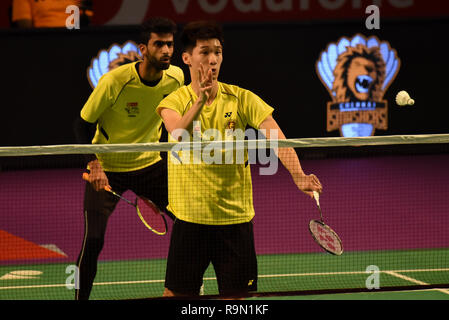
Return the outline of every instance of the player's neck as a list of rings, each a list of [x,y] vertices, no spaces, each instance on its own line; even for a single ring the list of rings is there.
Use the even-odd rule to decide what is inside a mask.
[[[144,80],[148,82],[153,82],[158,80],[162,78],[163,72],[163,70],[157,69],[155,68],[145,60],[139,64],[138,68],[139,76]]]

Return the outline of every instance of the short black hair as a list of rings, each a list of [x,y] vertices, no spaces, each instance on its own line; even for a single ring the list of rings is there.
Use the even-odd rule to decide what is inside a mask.
[[[197,40],[218,39],[223,47],[224,43],[224,39],[222,27],[214,21],[197,21],[186,24],[180,37],[183,52],[190,51],[197,45]]]
[[[171,20],[167,18],[159,17],[154,17],[149,19],[142,23],[140,30],[140,42],[146,45],[151,37],[151,33],[161,34],[162,33],[170,33],[175,34],[177,30],[177,25]]]

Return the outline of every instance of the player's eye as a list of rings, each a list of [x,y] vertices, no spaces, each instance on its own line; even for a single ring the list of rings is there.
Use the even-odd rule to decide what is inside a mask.
[[[161,48],[165,46],[166,44],[169,48],[173,46],[173,42],[169,41],[166,42],[162,41],[156,41],[155,44],[156,47]]]

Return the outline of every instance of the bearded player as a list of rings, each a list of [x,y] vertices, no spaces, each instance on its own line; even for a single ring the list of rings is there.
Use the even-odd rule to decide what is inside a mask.
[[[76,121],[75,130],[78,142],[82,144],[149,143],[160,141],[162,129],[162,122],[155,110],[161,100],[170,93],[181,87],[184,82],[184,76],[181,69],[170,64],[174,49],[174,34],[177,28],[173,21],[163,18],[152,18],[142,24],[142,38],[139,47],[143,60],[122,65],[106,73],[101,79],[81,111],[80,118]],[[77,262],[79,274],[78,288],[75,293],[75,300],[87,300],[90,295],[97,270],[97,261],[104,244],[104,238],[108,220],[119,199],[103,189],[107,186],[119,194],[128,190],[152,200],[160,208],[167,207],[167,183],[166,160],[162,158],[159,152],[141,152],[139,153],[123,153],[87,155],[87,166],[90,171],[88,183],[86,183],[84,201],[84,212],[85,232],[81,250]]]

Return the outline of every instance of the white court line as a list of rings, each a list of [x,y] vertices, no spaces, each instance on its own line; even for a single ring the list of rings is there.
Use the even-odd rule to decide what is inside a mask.
[[[416,284],[421,285],[429,285],[429,284],[418,280],[404,275],[398,273],[393,271],[384,271],[384,273],[397,277],[404,280],[409,281]],[[433,290],[439,291],[446,294],[449,294],[449,290],[445,289],[435,289]]]
[[[365,271],[353,271],[349,272],[335,272],[313,273],[308,273],[286,274],[264,275],[260,275],[257,277],[262,278],[266,278],[285,277],[289,277],[312,276],[319,276],[336,275],[340,275],[363,274],[367,274],[367,272]],[[379,272],[389,273],[387,272],[402,272],[400,273],[409,272],[440,272],[449,271],[449,268],[441,268],[439,269],[420,269],[400,270],[382,271],[381,269]]]
[[[98,286],[107,285],[118,285],[137,284],[163,283],[166,280],[141,280],[139,281],[127,281],[105,282],[96,282],[92,285]],[[62,287],[68,287],[72,290],[73,285],[61,284],[49,284],[47,285],[38,285],[18,286],[0,287],[0,290],[13,289],[26,289],[41,288]]]
[[[315,276],[341,275],[362,274],[367,274],[367,271],[351,271],[349,272],[334,272],[312,273],[305,273],[283,274],[260,275],[257,277],[262,278],[271,278],[292,277]],[[440,268],[438,269],[421,269],[399,270],[392,270],[384,271],[380,270],[379,273],[386,273],[398,277],[405,277],[402,279],[408,280],[412,282],[418,281],[418,280],[401,275],[398,273],[415,272],[442,272],[449,271],[449,268]],[[143,284],[162,283],[166,280],[141,280],[139,281],[126,281],[104,282],[94,282],[94,286],[113,285]],[[67,284],[50,284],[46,285],[39,285],[17,286],[0,287],[0,290],[19,289],[47,288],[56,287],[67,287]],[[216,280],[215,276],[202,279],[205,280]],[[449,290],[438,290],[443,291],[449,294]],[[427,283],[422,282],[421,285],[427,285]]]

